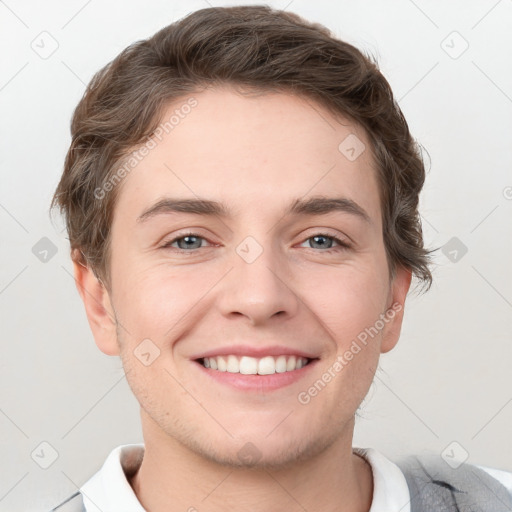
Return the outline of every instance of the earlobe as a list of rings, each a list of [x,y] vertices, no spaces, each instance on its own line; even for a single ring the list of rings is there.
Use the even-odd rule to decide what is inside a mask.
[[[406,297],[412,280],[412,274],[410,270],[403,267],[398,267],[395,277],[390,288],[390,295],[388,299],[388,308],[385,313],[385,317],[387,321],[383,331],[383,335],[381,343],[381,353],[386,353],[393,349],[399,340],[404,313]]]
[[[84,305],[88,321],[95,340],[96,344],[101,351],[108,355],[119,355],[119,347],[117,341],[115,312],[112,306],[109,294],[104,285],[94,273],[90,267],[84,264],[76,254],[72,253],[75,282],[76,286]]]

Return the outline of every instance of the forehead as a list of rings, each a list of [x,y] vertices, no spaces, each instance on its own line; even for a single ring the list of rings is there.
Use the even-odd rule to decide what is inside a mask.
[[[334,118],[328,111],[312,100],[284,93],[267,93],[242,95],[227,86],[195,93],[172,103],[163,111],[160,124],[150,148],[123,180],[116,210],[129,208],[139,213],[150,204],[165,196],[213,199],[225,203],[235,211],[251,206],[260,207],[264,203],[267,211],[284,207],[291,200],[309,195],[346,196],[360,204],[378,224],[380,220],[379,196],[370,147],[365,131],[359,126],[343,118]]]

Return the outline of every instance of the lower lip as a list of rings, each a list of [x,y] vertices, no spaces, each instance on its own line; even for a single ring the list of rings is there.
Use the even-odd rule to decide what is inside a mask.
[[[221,383],[243,391],[253,391],[266,392],[276,390],[290,385],[298,381],[310,373],[313,367],[318,363],[319,359],[314,359],[300,369],[267,375],[247,375],[239,373],[224,372],[204,367],[201,362],[193,361],[205,374]]]

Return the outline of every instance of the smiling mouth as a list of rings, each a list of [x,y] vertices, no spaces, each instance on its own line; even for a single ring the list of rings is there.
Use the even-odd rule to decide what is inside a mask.
[[[226,355],[202,358],[194,360],[206,368],[222,372],[237,373],[245,375],[271,375],[277,373],[284,373],[298,370],[309,364],[318,358],[314,359],[291,355],[267,356],[260,358],[256,358],[248,356]]]

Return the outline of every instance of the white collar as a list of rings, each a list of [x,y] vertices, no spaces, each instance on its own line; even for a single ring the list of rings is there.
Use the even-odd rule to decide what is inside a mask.
[[[353,447],[353,451],[364,457],[370,464],[372,468],[374,486],[372,504],[369,512],[410,512],[410,495],[408,486],[405,477],[399,467],[375,449],[371,448],[363,448]]]
[[[83,495],[86,512],[146,512],[138,500],[126,476],[139,467],[144,453],[144,444],[128,444],[118,446],[109,454],[102,467],[95,475],[82,486],[80,490]]]

